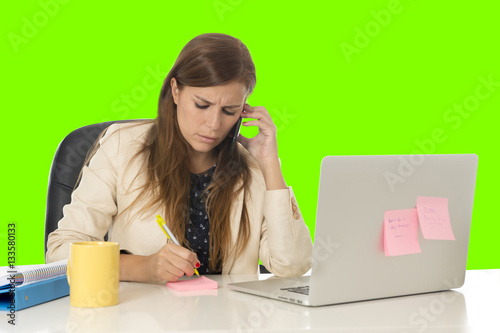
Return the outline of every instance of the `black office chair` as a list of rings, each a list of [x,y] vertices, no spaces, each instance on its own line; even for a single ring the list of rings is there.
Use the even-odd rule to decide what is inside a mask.
[[[83,166],[86,156],[101,132],[110,125],[117,122],[128,122],[134,120],[124,120],[120,121],[112,121],[99,123],[82,127],[75,130],[66,136],[59,145],[52,163],[50,172],[46,208],[45,235],[45,253],[47,249],[48,234],[57,229],[59,220],[63,217],[63,207],[71,202],[71,194],[76,184],[80,172]]]
[[[63,217],[63,207],[71,202],[71,195],[76,183],[86,157],[100,133],[111,124],[119,122],[129,122],[135,120],[122,120],[120,121],[112,121],[99,123],[82,127],[68,134],[59,145],[52,163],[49,177],[48,192],[46,208],[45,235],[45,252],[47,252],[47,247],[48,235],[53,231],[57,229],[59,220]],[[267,269],[260,264],[260,273],[268,273]],[[106,234],[105,240],[108,238]]]

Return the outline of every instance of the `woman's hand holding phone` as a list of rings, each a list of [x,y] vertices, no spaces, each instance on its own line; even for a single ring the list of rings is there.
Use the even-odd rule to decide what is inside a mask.
[[[240,134],[238,140],[250,153],[257,161],[261,165],[265,164],[269,159],[278,159],[276,131],[276,128],[268,112],[265,107],[259,106],[253,107],[248,104],[245,104],[241,117],[244,118],[252,118],[256,120],[249,120],[241,124],[246,127],[253,126],[257,126],[259,130],[258,134],[254,137],[250,139],[245,137]]]
[[[262,106],[253,107],[248,104],[245,104],[241,117],[254,119],[242,123],[244,127],[253,126],[257,126],[259,130],[258,134],[251,139],[247,138],[240,134],[238,140],[249,152],[257,161],[263,173],[268,190],[275,189],[283,189],[287,187],[282,175],[278,156],[277,141],[277,129],[268,111]]]

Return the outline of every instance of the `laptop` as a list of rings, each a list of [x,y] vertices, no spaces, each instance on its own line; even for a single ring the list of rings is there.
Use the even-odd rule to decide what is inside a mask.
[[[473,154],[457,154],[453,155],[396,155],[374,156],[328,156],[322,159],[319,187],[314,245],[310,275],[294,278],[273,277],[263,280],[228,284],[229,289],[308,306],[318,306],[448,290],[461,287],[464,283],[477,168],[478,156]],[[418,228],[418,240],[421,252],[402,255],[387,256],[384,249],[383,225],[385,211],[410,209],[415,208],[418,196],[441,198],[447,198],[450,223],[455,240],[427,239],[423,237],[420,224]]]

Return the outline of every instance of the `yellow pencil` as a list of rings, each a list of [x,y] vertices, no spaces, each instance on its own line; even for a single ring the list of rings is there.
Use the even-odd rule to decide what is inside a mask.
[[[172,240],[175,244],[180,246],[180,244],[168,227],[166,223],[163,218],[159,215],[157,215],[157,222],[167,237],[167,238]],[[195,274],[199,277],[199,274],[196,268],[194,270]]]

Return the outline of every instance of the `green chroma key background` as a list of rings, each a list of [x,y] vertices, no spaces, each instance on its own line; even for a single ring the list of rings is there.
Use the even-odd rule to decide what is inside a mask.
[[[498,220],[498,134],[500,95],[499,3],[481,0],[473,2],[414,0],[387,0],[344,2],[316,1],[310,2],[227,0],[178,2],[156,1],[135,3],[86,1],[27,0],[5,4],[1,14],[2,127],[2,217],[1,244],[6,244],[7,223],[16,222],[16,264],[38,264],[44,261],[44,218],[49,169],[58,143],[71,131],[82,126],[103,121],[155,117],[161,84],[182,48],[192,38],[204,32],[221,32],[240,38],[251,51],[257,70],[257,86],[248,103],[264,106],[269,110],[278,129],[279,152],[287,185],[292,185],[305,220],[314,236],[320,162],[325,155],[413,154],[418,151],[432,154],[477,153],[479,161],[468,265],[469,269],[500,268],[500,224]],[[7,265],[7,248],[0,249],[0,265]],[[255,135],[256,131],[243,128],[243,135]]]

